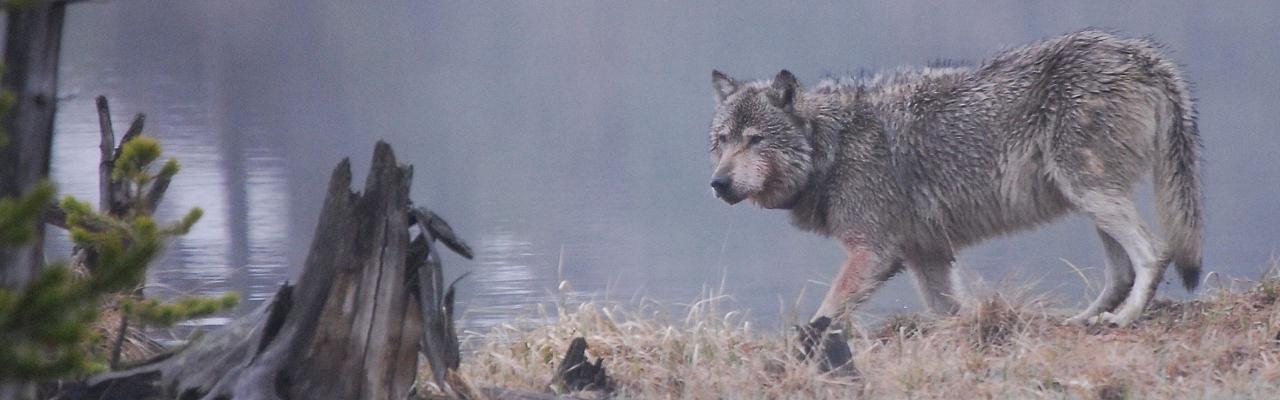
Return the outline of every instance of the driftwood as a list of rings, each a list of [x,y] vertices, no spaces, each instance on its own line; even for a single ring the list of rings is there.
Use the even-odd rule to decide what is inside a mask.
[[[413,210],[408,198],[412,168],[398,166],[389,144],[378,142],[363,194],[352,193],[349,161],[343,160],[334,170],[309,255],[296,285],[284,284],[268,305],[194,341],[182,349],[137,367],[90,377],[83,385],[63,392],[61,399],[181,398],[186,399],[404,399],[411,393],[418,365],[418,352],[422,348],[442,389],[452,396],[461,396],[470,390],[449,385],[458,361],[457,342],[452,329],[452,296],[442,284],[438,257],[431,243],[444,235],[446,224],[431,212]],[[417,239],[409,241],[411,222],[421,227]],[[446,240],[467,248],[451,235]]]
[[[607,393],[612,391],[612,386],[604,368],[602,359],[598,358],[593,365],[584,353],[588,346],[584,337],[578,337],[573,339],[553,379],[552,385],[560,387],[567,391],[594,390],[601,390]]]

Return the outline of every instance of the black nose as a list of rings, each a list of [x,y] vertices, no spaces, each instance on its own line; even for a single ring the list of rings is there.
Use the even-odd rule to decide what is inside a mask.
[[[711,187],[718,193],[722,193],[726,191],[730,188],[731,184],[731,177],[727,176],[717,176],[712,179],[710,183]]]

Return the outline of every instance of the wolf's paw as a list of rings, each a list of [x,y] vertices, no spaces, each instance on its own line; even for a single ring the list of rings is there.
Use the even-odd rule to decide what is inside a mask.
[[[1093,309],[1089,309],[1063,321],[1062,325],[1067,326],[1087,326],[1095,324],[1099,321],[1099,311]]]
[[[1062,326],[1071,326],[1089,328],[1091,332],[1100,328],[1105,328],[1111,326],[1115,326],[1109,321],[1104,319],[1103,314],[1110,315],[1110,313],[1103,312],[1103,313],[1088,315],[1078,315],[1067,319],[1062,322]]]
[[[1082,327],[1090,325],[1097,321],[1097,317],[1095,316],[1091,317],[1087,316],[1082,316],[1078,315],[1073,317],[1065,319],[1061,323],[1062,326],[1073,326]]]
[[[1099,315],[1099,321],[1119,327],[1125,327],[1131,324],[1136,318],[1126,315],[1126,313],[1119,313],[1119,314],[1108,312],[1104,312]]]
[[[799,333],[799,347],[794,355],[800,360],[818,360],[820,369],[824,372],[828,372],[852,377],[859,375],[852,362],[852,353],[843,330],[830,329],[831,319],[827,317],[821,317],[806,325],[796,327]]]
[[[807,360],[813,357],[817,352],[817,348],[831,323],[831,319],[827,317],[820,317],[806,325],[794,327],[798,333],[798,342],[799,346],[794,353],[795,358],[799,360]]]

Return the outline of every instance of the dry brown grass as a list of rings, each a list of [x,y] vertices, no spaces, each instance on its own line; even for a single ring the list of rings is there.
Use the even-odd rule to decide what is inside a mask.
[[[465,337],[461,376],[476,387],[496,386],[538,392],[547,392],[552,372],[573,336],[585,336],[590,346],[589,355],[603,358],[621,398],[1103,398],[1274,398],[1280,389],[1280,280],[1273,277],[1250,283],[1239,282],[1206,290],[1199,300],[1184,302],[1156,301],[1135,328],[1061,326],[1069,310],[1055,310],[1043,299],[1014,295],[982,295],[959,316],[934,319],[913,315],[888,317],[879,328],[868,330],[850,326],[858,378],[827,376],[806,363],[790,360],[789,332],[758,332],[736,312],[717,312],[715,299],[691,305],[686,316],[673,317],[646,306],[627,314],[620,305],[591,302]]]
[[[105,359],[109,359],[116,339],[119,333],[121,311],[119,307],[120,302],[125,296],[121,294],[108,295],[99,308],[99,315],[90,328],[96,338],[92,343],[93,351]],[[150,337],[146,333],[135,326],[129,326],[121,348],[120,363],[124,365],[147,360],[164,352],[165,347]]]

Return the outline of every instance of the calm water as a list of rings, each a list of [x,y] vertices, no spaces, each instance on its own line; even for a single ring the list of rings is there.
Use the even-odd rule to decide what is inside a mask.
[[[948,59],[978,60],[1003,47],[1093,25],[1160,39],[1196,84],[1207,159],[1208,220],[1207,269],[1232,276],[1254,277],[1280,246],[1280,175],[1277,103],[1280,99],[1280,4],[1235,2],[1209,7],[1159,1],[1032,6],[1017,2],[890,2],[868,5],[717,4],[402,2],[360,7],[349,1],[119,1],[72,5],[67,22],[54,162],[54,176],[64,193],[96,199],[97,124],[92,97],[103,93],[111,98],[118,131],[134,112],[148,113],[148,128],[184,166],[159,213],[172,220],[194,205],[205,209],[205,217],[189,235],[176,242],[149,278],[153,293],[216,293],[236,289],[254,304],[271,295],[279,283],[295,278],[311,237],[328,173],[340,158],[350,156],[361,177],[376,139],[393,143],[401,162],[416,165],[413,198],[445,216],[478,251],[474,261],[445,257],[449,275],[473,272],[459,287],[466,328],[487,327],[555,299],[560,274],[571,283],[571,299],[652,299],[668,304],[686,303],[722,283],[735,304],[765,325],[775,326],[786,313],[811,314],[843,256],[836,243],[791,229],[784,213],[720,204],[705,189],[710,169],[704,138],[713,104],[708,71],[717,67],[737,77],[768,77],[787,67],[805,83],[829,75]],[[1036,281],[1070,301],[1080,301],[1084,288],[1068,261],[1098,280],[1102,251],[1089,223],[1073,218],[1033,233],[991,242],[960,255],[962,267],[988,281]],[[877,294],[865,310],[879,314],[918,307],[909,278],[898,277]],[[1162,294],[1181,297],[1184,291],[1166,283]]]

